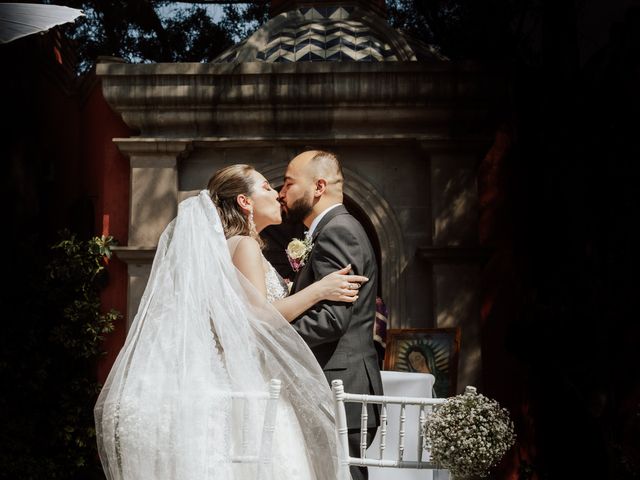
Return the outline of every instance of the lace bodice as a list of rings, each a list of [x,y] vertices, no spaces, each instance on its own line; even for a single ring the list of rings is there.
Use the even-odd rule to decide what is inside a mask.
[[[288,288],[287,284],[273,266],[264,257],[265,269],[265,278],[267,295],[267,299],[270,303],[288,296]]]
[[[277,271],[263,255],[263,266],[265,273],[266,294],[267,300],[271,303],[287,296],[289,292],[287,284]],[[243,236],[237,236],[231,237],[227,240],[231,256],[233,257],[236,247]]]

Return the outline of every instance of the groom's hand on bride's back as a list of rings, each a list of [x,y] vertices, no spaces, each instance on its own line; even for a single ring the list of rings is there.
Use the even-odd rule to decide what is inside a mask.
[[[352,268],[350,264],[343,268],[327,275],[317,282],[321,292],[321,300],[354,303],[358,298],[358,293],[361,285],[369,280],[363,276],[350,274]]]

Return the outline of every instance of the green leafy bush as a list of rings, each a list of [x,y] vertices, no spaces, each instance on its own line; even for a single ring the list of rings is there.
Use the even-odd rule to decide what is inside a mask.
[[[101,355],[104,336],[113,330],[115,321],[122,316],[115,310],[102,312],[99,293],[107,284],[106,264],[111,255],[110,247],[115,243],[113,237],[94,237],[88,240],[80,240],[68,231],[63,231],[59,241],[41,258],[31,262],[31,270],[18,276],[23,284],[13,290],[13,298],[8,299],[10,306],[1,348],[0,380],[7,387],[0,402],[0,417],[3,427],[0,437],[0,478],[15,479],[91,479],[103,477],[96,449],[93,409],[100,387],[96,380],[96,362]]]

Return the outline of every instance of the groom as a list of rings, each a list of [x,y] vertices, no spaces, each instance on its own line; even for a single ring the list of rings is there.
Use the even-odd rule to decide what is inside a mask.
[[[373,335],[373,330],[376,312],[377,266],[374,251],[362,226],[342,205],[344,180],[340,163],[335,154],[311,149],[296,156],[288,165],[279,198],[290,221],[303,221],[314,246],[306,261],[296,275],[292,293],[301,290],[320,278],[350,264],[354,274],[366,276],[369,280],[360,287],[358,299],[353,303],[322,301],[294,321],[293,326],[309,346],[320,364],[328,380],[342,379],[346,393],[371,394],[382,395],[382,385]],[[353,404],[346,405],[350,455],[360,457],[360,406]],[[379,423],[379,410],[370,405],[368,415],[368,443],[372,441]],[[368,479],[367,467],[350,467],[353,480]]]

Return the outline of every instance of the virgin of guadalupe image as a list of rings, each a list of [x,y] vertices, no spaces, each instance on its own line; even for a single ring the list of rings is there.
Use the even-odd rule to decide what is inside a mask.
[[[449,375],[449,353],[445,345],[432,342],[428,339],[421,339],[419,340],[409,340],[403,343],[400,347],[397,365],[397,369],[403,371],[432,374],[435,377],[434,390],[437,397],[443,398],[449,395],[450,382]]]

